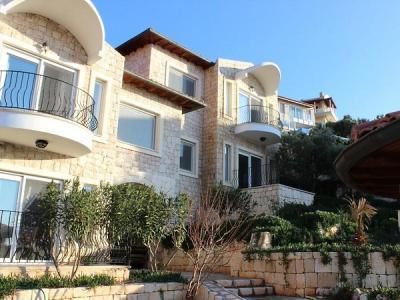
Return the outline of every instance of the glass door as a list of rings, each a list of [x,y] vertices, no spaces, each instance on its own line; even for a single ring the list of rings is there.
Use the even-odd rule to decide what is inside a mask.
[[[6,52],[4,65],[6,70],[2,72],[1,85],[1,92],[0,105],[7,107],[15,107],[25,109],[30,109],[34,107],[36,79],[36,75],[38,68],[38,61],[28,56],[24,56],[14,55],[13,52]]]
[[[74,72],[46,62],[43,65],[43,75],[41,85],[41,91],[38,103],[38,110],[65,117],[72,117],[71,115],[73,111],[74,104],[72,95],[73,91],[72,87],[74,82]]]
[[[252,96],[251,101],[251,122],[262,123],[263,116],[263,112],[260,99],[254,98]]]
[[[249,186],[249,159],[248,155],[243,154],[239,154],[238,157],[238,187],[241,188],[248,188]]]
[[[262,178],[263,174],[262,169],[262,160],[260,157],[252,155],[248,153],[239,153],[238,160],[238,178],[239,188],[245,188],[252,187],[261,186],[263,181]]]
[[[17,206],[18,200],[20,193],[21,181],[21,177],[8,175],[4,174],[0,174],[0,194],[2,195],[2,199],[0,208],[0,259],[4,261],[10,261],[12,257],[15,252],[15,248],[17,236],[17,226],[19,215],[17,211]]]

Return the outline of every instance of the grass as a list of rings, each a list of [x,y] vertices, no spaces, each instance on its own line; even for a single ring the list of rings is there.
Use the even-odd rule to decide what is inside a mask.
[[[113,277],[106,275],[80,275],[73,279],[68,278],[64,277],[57,277],[50,275],[46,275],[39,277],[33,277],[17,275],[13,275],[11,276],[0,276],[0,299],[13,294],[16,290],[21,289],[30,289],[53,288],[78,287],[88,287],[92,288],[97,286],[112,285],[115,283],[115,279]]]
[[[186,283],[187,281],[186,279],[182,277],[180,273],[167,271],[153,271],[145,269],[142,269],[138,270],[131,270],[130,273],[129,279],[135,282],[175,282]]]

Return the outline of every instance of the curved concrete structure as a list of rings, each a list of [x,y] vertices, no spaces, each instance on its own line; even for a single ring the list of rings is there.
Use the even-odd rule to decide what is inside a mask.
[[[23,145],[30,147],[36,147],[35,142],[42,139],[48,141],[48,145],[45,150],[73,157],[78,157],[90,153],[92,148],[92,139],[93,135],[91,131],[78,123],[64,118],[43,113],[26,110],[14,109],[0,109],[0,141]]]
[[[41,15],[50,19],[60,24],[70,31],[77,39],[86,51],[88,58],[88,64],[92,64],[102,57],[103,48],[105,37],[104,26],[101,18],[95,7],[90,0],[39,0],[7,0],[1,2],[1,11],[3,14],[22,13],[31,13]]]
[[[234,79],[242,79],[247,77],[250,75],[254,76],[260,83],[263,86],[266,96],[276,95],[277,93],[281,77],[281,73],[279,67],[275,63],[269,62],[265,62],[258,65],[253,66],[244,70],[237,72]]]
[[[257,123],[251,122],[249,123],[244,123],[236,125],[235,130],[235,134],[236,134],[259,144],[266,145],[270,145],[275,144],[280,142],[281,136],[281,130],[276,127],[272,125],[261,123]]]

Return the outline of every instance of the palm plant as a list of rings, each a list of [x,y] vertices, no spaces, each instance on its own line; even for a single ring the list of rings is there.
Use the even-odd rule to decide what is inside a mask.
[[[366,232],[368,228],[368,224],[372,218],[377,212],[376,208],[369,204],[365,198],[361,198],[357,201],[353,198],[349,200],[349,206],[351,214],[351,217],[356,224],[356,231],[354,239],[355,243],[361,245],[366,243],[368,239],[367,233]]]

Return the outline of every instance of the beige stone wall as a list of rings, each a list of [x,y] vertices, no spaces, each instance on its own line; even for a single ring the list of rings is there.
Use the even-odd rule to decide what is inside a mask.
[[[277,295],[298,296],[314,296],[330,290],[338,285],[340,281],[340,273],[338,259],[338,253],[334,252],[329,253],[332,261],[326,265],[322,263],[320,252],[296,252],[287,256],[288,262],[286,269],[282,253],[273,253],[268,257],[261,259],[245,261],[239,256],[235,257],[231,262],[231,275],[246,278],[260,278],[264,279],[266,283],[273,286]],[[384,261],[381,253],[377,252],[369,253],[369,261],[371,265],[371,270],[362,283],[365,288],[374,288],[380,285],[388,287],[400,287],[400,274],[398,274],[394,260]],[[344,266],[344,274],[346,279],[355,286],[359,286],[359,276],[354,267],[351,257],[351,253],[344,253],[347,262]]]
[[[176,283],[172,282],[170,283],[129,283],[111,286],[100,286],[93,288],[82,287],[72,288],[61,288],[32,290],[18,290],[11,296],[6,297],[5,300],[30,299],[42,299],[42,297],[51,300],[59,299],[70,300],[74,299],[89,300],[109,299],[140,300],[181,300],[185,299],[186,291],[186,287],[181,283]]]
[[[287,203],[292,203],[310,205],[313,203],[314,197],[314,193],[309,192],[298,189],[284,185],[280,184],[271,184],[271,185],[242,189],[252,196],[252,200],[255,206],[254,210],[256,214],[265,214],[270,215],[275,213],[277,209]]]
[[[146,78],[149,78],[150,72],[151,47],[151,45],[145,45],[144,47],[140,48],[126,56],[125,57],[125,69],[129,71],[140,75]]]

